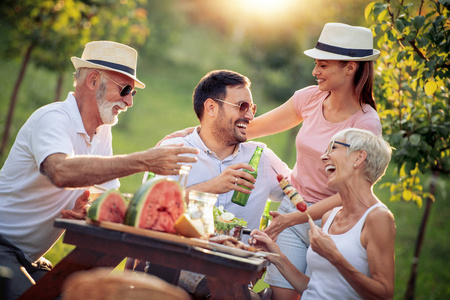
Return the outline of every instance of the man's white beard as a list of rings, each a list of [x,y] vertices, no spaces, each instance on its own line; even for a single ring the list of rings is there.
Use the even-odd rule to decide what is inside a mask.
[[[116,116],[113,112],[114,107],[117,106],[121,108],[123,107],[123,105],[122,101],[110,102],[106,100],[106,84],[104,91],[100,88],[97,94],[96,100],[97,100],[98,109],[103,123],[112,126],[118,123],[118,113]]]

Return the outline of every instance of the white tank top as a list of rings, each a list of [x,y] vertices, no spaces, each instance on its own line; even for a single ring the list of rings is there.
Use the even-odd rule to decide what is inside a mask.
[[[362,299],[332,264],[326,259],[315,252],[309,247],[307,251],[307,263],[312,275],[308,284],[307,290],[302,294],[302,300],[309,299]],[[361,231],[367,216],[375,207],[387,207],[381,203],[377,203],[368,209],[356,224],[349,230],[342,234],[334,235],[330,235],[340,252],[349,263],[366,276],[371,277],[368,265],[367,254],[366,249],[362,246],[360,241]],[[329,217],[323,227],[323,232],[328,233],[329,228],[341,207],[338,207],[333,209]]]

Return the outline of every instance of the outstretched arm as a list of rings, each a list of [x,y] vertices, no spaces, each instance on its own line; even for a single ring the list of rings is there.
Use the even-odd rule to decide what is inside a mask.
[[[301,123],[302,119],[295,111],[292,98],[280,106],[264,114],[253,119],[249,124],[247,128],[247,135],[248,139],[252,139],[269,135],[285,131],[294,127]],[[165,140],[177,137],[184,137],[192,133],[197,127],[188,127],[167,135],[157,143],[157,147]]]
[[[296,126],[302,122],[302,118],[295,112],[293,101],[293,98],[291,98],[280,106],[256,118],[251,121],[247,128],[247,135],[249,139],[252,139],[269,135],[281,132],[292,128]]]
[[[277,244],[272,240],[271,240],[269,236],[263,232],[258,230],[253,230],[251,233],[251,240],[249,240],[257,249],[261,249],[268,252],[274,253],[277,255],[268,255],[266,258],[276,266],[280,272],[286,279],[299,293],[303,293],[306,289],[309,281],[309,277],[304,274],[297,269],[281,251]]]
[[[181,163],[195,163],[197,159],[192,156],[185,156],[180,154],[198,154],[198,149],[190,147],[183,147],[179,145],[166,146],[151,148],[145,151],[132,153],[127,155],[118,155],[109,157],[99,156],[78,156],[72,157],[62,153],[57,153],[49,155],[41,165],[41,173],[45,175],[58,187],[83,187],[90,186],[141,172],[148,171],[163,175],[178,175],[181,167]]]
[[[307,214],[299,211],[286,214],[281,214],[277,212],[273,211],[269,213],[273,216],[272,222],[269,225],[264,231],[266,233],[275,241],[276,241],[278,235],[285,229],[292,226],[303,223],[308,222]],[[339,194],[335,194],[316,203],[308,207],[307,211],[314,220],[320,220],[325,213],[333,208],[341,205],[341,199]]]

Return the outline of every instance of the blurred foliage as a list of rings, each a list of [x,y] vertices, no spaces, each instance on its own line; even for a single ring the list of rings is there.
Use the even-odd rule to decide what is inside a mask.
[[[218,0],[212,1],[198,0],[176,1],[188,15],[179,15],[174,22],[186,24],[191,31],[196,25],[216,31],[215,35],[222,41],[222,49],[216,49],[216,40],[204,38],[200,48],[196,45],[198,51],[206,52],[206,58],[210,52],[220,53],[225,52],[224,63],[242,61],[252,69],[246,74],[252,81],[262,87],[261,97],[278,105],[291,97],[294,91],[316,82],[311,74],[313,67],[313,60],[303,55],[303,51],[314,46],[322,28],[325,20],[355,24],[361,24],[365,22],[363,13],[355,14],[354,11],[363,11],[366,4],[364,1],[326,0],[307,1],[291,0],[276,1],[240,0]],[[171,32],[170,37],[172,42],[184,38]],[[199,60],[187,59],[192,64],[203,65],[202,56]],[[321,11],[321,16],[317,18],[316,11]],[[330,8],[323,11],[323,7]],[[169,25],[163,24],[164,28]]]
[[[80,53],[86,43],[92,40],[113,39],[132,45],[140,45],[144,43],[149,33],[147,25],[147,12],[142,7],[148,0],[130,1],[106,0],[101,1],[81,0],[46,0],[42,1],[28,0],[3,0],[0,4],[0,25],[4,34],[1,41],[5,42],[0,49],[0,55],[9,59],[20,58],[28,47],[34,47],[33,62],[37,65],[54,71],[61,72],[66,70],[71,66],[71,62],[67,58],[67,53]]]
[[[384,133],[391,145],[397,150],[393,152],[393,162],[397,165],[399,180],[391,185],[391,201],[414,201],[421,207],[422,200],[428,197],[435,199],[432,194],[424,192],[419,174],[434,173],[448,175],[450,171],[450,116],[449,109],[450,63],[449,59],[450,43],[449,1],[426,0],[414,1],[389,1],[373,2],[366,7],[365,16],[370,22],[374,22],[373,27],[381,53],[376,66],[376,82],[374,91],[378,100],[382,107],[379,111]]]

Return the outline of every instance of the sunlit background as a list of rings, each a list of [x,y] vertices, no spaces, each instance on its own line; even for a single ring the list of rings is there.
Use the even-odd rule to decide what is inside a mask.
[[[168,133],[199,124],[192,109],[192,91],[201,77],[213,69],[231,69],[250,77],[254,100],[258,105],[258,115],[266,112],[289,99],[296,90],[316,83],[311,74],[314,65],[312,59],[304,55],[303,51],[314,47],[324,23],[337,22],[370,27],[364,16],[364,9],[372,1],[360,0],[108,0],[91,1],[69,0],[4,0],[0,5],[0,84],[3,93],[0,97],[0,129],[4,129],[7,120],[11,117],[11,127],[4,154],[0,156],[0,165],[2,165],[19,129],[34,110],[53,101],[65,99],[68,92],[73,90],[72,79],[73,67],[69,58],[81,55],[85,43],[91,40],[110,39],[131,45],[139,51],[137,75],[148,86],[143,90],[139,90],[132,108],[120,115],[119,122],[113,129],[113,145],[116,154],[130,153],[152,147]],[[418,299],[437,299],[448,292],[449,273],[444,267],[450,252],[444,241],[448,233],[448,209],[441,205],[434,213],[427,243],[420,266],[417,288]],[[395,210],[398,229],[397,248],[396,299],[401,299],[408,279],[412,252],[422,212],[413,203],[388,203]],[[292,168],[296,160],[294,142],[298,128],[261,139]],[[134,193],[142,182],[142,173],[121,179],[121,191]],[[56,262],[68,252],[67,247],[60,242],[49,254],[50,259]],[[387,202],[389,198],[389,188],[381,189],[378,185],[374,192]],[[440,199],[447,199],[449,186],[438,188]],[[13,94],[17,95],[14,112],[10,113],[10,100]],[[23,78],[19,78],[24,65]],[[20,89],[14,89],[19,81]],[[425,4],[423,11],[429,8]]]

